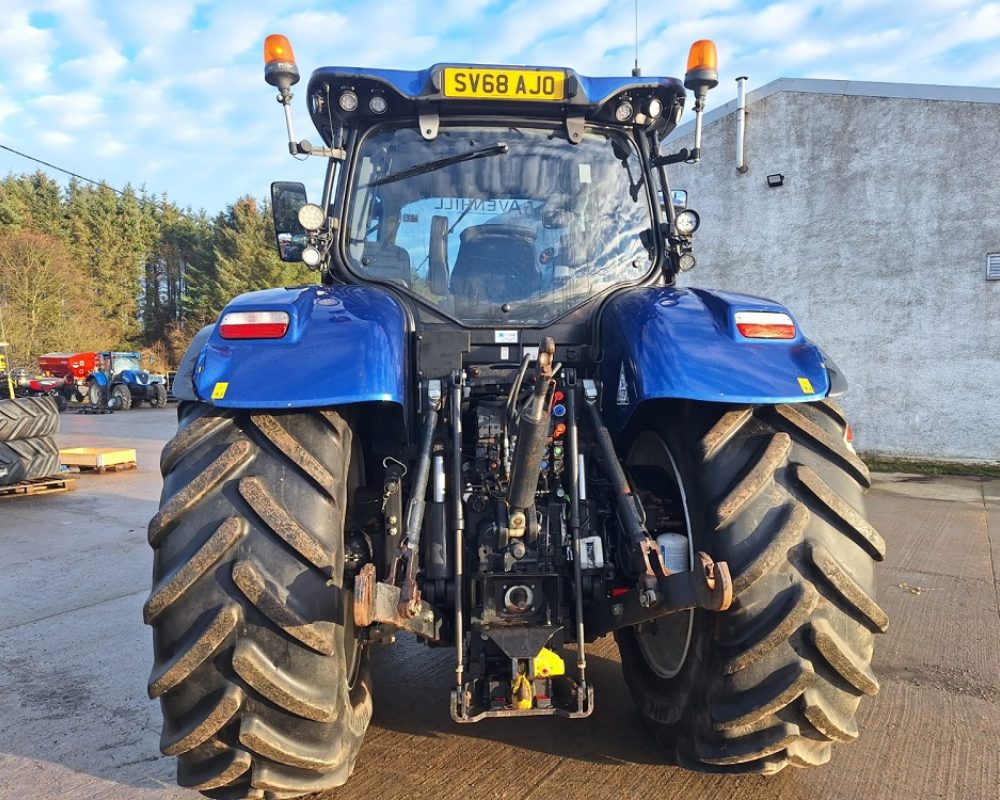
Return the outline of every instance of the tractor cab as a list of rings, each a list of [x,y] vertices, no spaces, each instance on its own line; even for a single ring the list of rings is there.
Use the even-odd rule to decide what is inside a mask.
[[[108,351],[98,353],[99,370],[110,377],[126,379],[134,379],[140,382],[148,382],[148,373],[142,368],[140,354],[136,352],[117,352]]]
[[[316,70],[308,84],[309,110],[324,146],[290,141],[292,152],[326,155],[330,159],[325,192],[319,205],[308,204],[302,184],[276,183],[271,189],[280,257],[302,261],[322,271],[327,281],[382,284],[407,297],[415,315],[425,324],[452,322],[463,328],[544,327],[560,320],[580,325],[614,288],[669,281],[678,270],[694,264],[689,247],[698,216],[689,210],[679,226],[674,206],[664,207],[661,198],[671,196],[662,165],[668,161],[698,159],[694,151],[671,157],[659,156],[659,142],[678,124],[685,102],[685,86],[674,78],[589,78],[568,69],[440,64],[417,72],[329,67]],[[276,85],[293,74],[289,65],[271,61],[266,75]],[[712,54],[703,41],[692,74],[712,63]]]

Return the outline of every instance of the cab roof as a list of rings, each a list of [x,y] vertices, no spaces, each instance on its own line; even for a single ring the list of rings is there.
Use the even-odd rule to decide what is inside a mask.
[[[662,136],[678,125],[686,94],[681,80],[668,77],[587,77],[566,68],[441,63],[424,70],[412,71],[330,66],[315,69],[308,83],[308,104],[313,123],[328,146],[335,130],[341,126],[366,128],[388,119],[469,115],[527,117],[554,120],[572,118],[583,121],[628,126],[641,123],[658,128]],[[561,99],[528,100],[506,97],[456,97],[446,95],[445,72],[467,71],[471,74],[502,74],[528,76],[558,74],[562,76],[565,89]],[[625,123],[615,117],[615,111],[624,100],[631,104],[635,113]],[[357,98],[356,108],[347,112],[341,107],[340,98],[346,92],[353,92]],[[653,99],[659,100],[662,110],[654,121],[644,114]],[[377,114],[368,105],[376,95],[385,99],[385,109]]]

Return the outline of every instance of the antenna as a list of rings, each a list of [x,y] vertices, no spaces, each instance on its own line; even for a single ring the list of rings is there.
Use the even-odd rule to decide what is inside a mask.
[[[638,21],[638,0],[634,0],[635,40],[635,59],[634,66],[632,70],[632,76],[637,77],[641,76],[641,70],[638,62],[639,36],[638,32],[639,28]]]

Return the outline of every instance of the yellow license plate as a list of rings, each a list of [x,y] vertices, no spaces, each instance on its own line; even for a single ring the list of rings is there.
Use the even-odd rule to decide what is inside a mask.
[[[553,70],[499,69],[490,68],[445,67],[443,95],[449,98],[486,99],[532,101],[561,101],[565,99],[565,72]]]

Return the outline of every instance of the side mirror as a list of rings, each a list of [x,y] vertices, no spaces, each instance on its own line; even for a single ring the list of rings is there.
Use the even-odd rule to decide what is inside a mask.
[[[287,262],[298,262],[302,260],[302,251],[307,243],[307,233],[299,221],[298,212],[308,201],[304,184],[296,182],[273,182],[271,188],[272,210],[278,253],[281,260]]]
[[[429,267],[428,281],[431,291],[439,295],[444,295],[448,293],[449,274],[448,267],[448,236],[449,226],[448,217],[441,215],[434,215],[431,221],[428,263]]]
[[[679,209],[683,209],[687,208],[688,200],[688,194],[686,190],[671,190],[672,202],[675,208]]]

